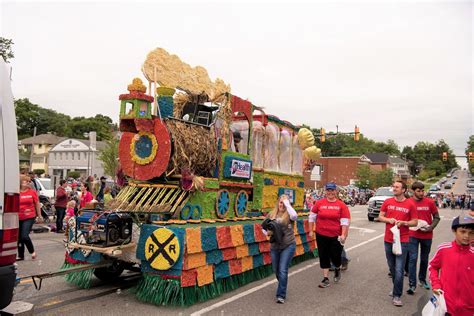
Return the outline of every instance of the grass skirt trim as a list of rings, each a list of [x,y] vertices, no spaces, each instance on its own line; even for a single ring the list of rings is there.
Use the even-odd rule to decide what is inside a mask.
[[[85,289],[90,288],[92,279],[95,269],[87,269],[89,270],[84,270],[77,272],[72,272],[65,275],[65,279],[66,281],[79,287]],[[68,263],[70,262],[65,261],[60,270],[66,270],[78,266],[78,264]]]
[[[164,279],[156,274],[144,273],[142,278],[134,290],[138,299],[142,301],[158,305],[187,306],[200,302],[206,301],[243,286],[251,282],[265,278],[273,273],[271,265],[265,265],[260,267],[235,275],[222,279],[217,279],[211,284],[201,286],[181,287],[179,280],[173,279]],[[297,264],[309,259],[317,257],[317,252],[309,252],[292,259],[291,265]]]

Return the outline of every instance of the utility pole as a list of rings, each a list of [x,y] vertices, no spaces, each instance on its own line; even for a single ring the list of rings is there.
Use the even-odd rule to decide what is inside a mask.
[[[30,164],[29,168],[30,170],[28,171],[33,171],[32,166],[33,160],[34,144],[34,142],[31,146],[30,159]],[[33,137],[35,137],[37,132],[37,128],[35,125],[33,132]]]

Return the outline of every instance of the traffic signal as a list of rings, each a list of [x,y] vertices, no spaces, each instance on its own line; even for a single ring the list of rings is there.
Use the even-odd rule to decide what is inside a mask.
[[[468,152],[468,158],[469,162],[470,162],[474,161],[474,152]]]
[[[325,142],[325,129],[323,128],[322,127],[320,131],[321,137],[321,139],[320,137],[321,142]]]
[[[448,153],[447,152],[443,152],[442,155],[442,159],[443,161],[447,161],[448,159]]]
[[[355,126],[354,139],[354,141],[359,141],[360,137],[360,131],[358,126]]]

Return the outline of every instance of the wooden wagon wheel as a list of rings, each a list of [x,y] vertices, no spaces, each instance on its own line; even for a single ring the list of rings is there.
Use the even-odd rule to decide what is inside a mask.
[[[216,205],[216,213],[217,217],[222,219],[225,218],[230,208],[230,194],[228,190],[222,189],[217,192]]]

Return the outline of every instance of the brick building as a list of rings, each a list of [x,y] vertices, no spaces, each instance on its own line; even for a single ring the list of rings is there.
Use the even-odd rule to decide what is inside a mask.
[[[344,157],[322,157],[315,161],[313,167],[309,170],[304,172],[304,176],[305,188],[320,188],[329,182],[334,182],[338,185],[345,186],[350,184],[354,184],[357,179],[356,173],[357,169],[360,165],[369,165],[371,161],[364,155],[360,156]],[[311,179],[311,175],[313,172],[313,179],[318,179],[315,181]]]

